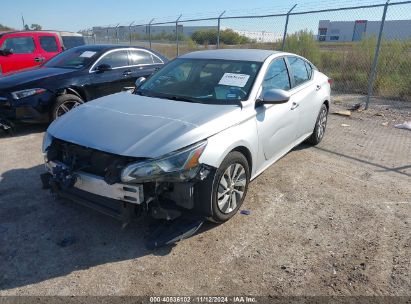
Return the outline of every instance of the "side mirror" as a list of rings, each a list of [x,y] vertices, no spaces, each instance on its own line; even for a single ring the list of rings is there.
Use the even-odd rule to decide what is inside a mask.
[[[146,80],[146,78],[144,77],[140,77],[136,79],[135,84],[135,89],[138,89]]]
[[[0,50],[0,55],[3,56],[7,56],[13,54],[13,51],[10,49],[2,49],[4,50]]]
[[[96,71],[102,73],[113,69],[112,68],[110,65],[106,64],[99,64],[101,65],[97,66]]]
[[[261,104],[280,104],[288,102],[291,96],[289,92],[279,89],[270,89],[261,94],[257,101]]]

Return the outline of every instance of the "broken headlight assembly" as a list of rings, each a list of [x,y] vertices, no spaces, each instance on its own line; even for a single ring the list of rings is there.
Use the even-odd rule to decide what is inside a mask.
[[[12,97],[16,100],[19,100],[27,97],[44,93],[46,90],[42,88],[35,88],[31,89],[27,89],[19,91],[16,91],[11,93]]]
[[[141,162],[131,164],[122,170],[121,178],[124,183],[134,183],[156,181],[184,181],[192,179],[196,176],[200,169],[199,159],[206,147],[207,141],[203,141],[196,144],[169,154],[157,159],[153,159]]]

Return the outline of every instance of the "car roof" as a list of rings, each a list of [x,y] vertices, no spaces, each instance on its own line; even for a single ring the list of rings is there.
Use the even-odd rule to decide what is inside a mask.
[[[82,35],[78,33],[62,31],[48,30],[34,30],[25,31],[27,30],[22,31],[10,30],[8,31],[4,31],[0,32],[0,37],[7,34],[7,35],[12,34],[42,34],[40,33],[55,34],[65,36],[77,36],[82,37]]]
[[[222,49],[220,50],[209,50],[192,52],[181,56],[180,58],[205,59],[235,60],[244,61],[264,62],[268,57],[274,54],[280,53],[282,52],[270,50],[252,49]]]

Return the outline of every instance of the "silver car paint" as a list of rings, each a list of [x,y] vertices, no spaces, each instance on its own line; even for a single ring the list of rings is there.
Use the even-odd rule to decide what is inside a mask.
[[[229,57],[234,60],[245,56],[252,57],[252,52],[256,52],[256,58],[264,62],[247,101],[242,102],[242,107],[235,105],[209,105],[152,98],[120,93],[101,98],[83,105],[66,114],[51,125],[48,131],[53,137],[119,155],[155,158],[205,139],[209,141],[199,161],[217,168],[229,152],[240,146],[247,148],[250,152],[252,160],[252,178],[254,178],[269,166],[306,138],[312,133],[317,116],[324,101],[330,101],[330,88],[326,76],[315,70],[311,81],[290,90],[291,98],[287,103],[275,105],[265,105],[255,108],[255,102],[259,95],[266,70],[272,61],[284,55],[300,56],[281,52],[249,50],[212,51],[196,52],[184,56],[192,58],[222,58]],[[321,86],[321,90],[316,90],[317,85]]]

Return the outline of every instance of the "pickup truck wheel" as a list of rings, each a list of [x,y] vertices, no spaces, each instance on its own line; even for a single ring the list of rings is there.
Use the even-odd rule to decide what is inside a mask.
[[[319,144],[322,140],[324,136],[327,124],[328,112],[327,105],[323,104],[318,115],[316,123],[312,134],[306,141],[308,144],[315,145]]]
[[[75,95],[71,94],[64,94],[66,95],[61,95],[56,98],[56,101],[51,113],[51,120],[53,121],[71,110],[76,107],[84,103],[84,101],[79,97]]]
[[[248,161],[244,155],[239,152],[236,151],[229,153],[217,170],[213,184],[212,207],[212,216],[211,220],[218,223],[221,223],[226,221],[233,217],[241,206],[243,202],[247,192],[250,176]]]

